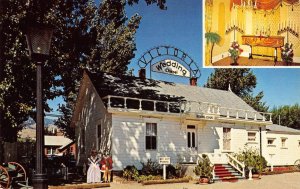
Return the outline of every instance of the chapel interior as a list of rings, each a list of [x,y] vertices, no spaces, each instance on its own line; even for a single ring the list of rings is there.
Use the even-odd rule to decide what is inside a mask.
[[[213,0],[205,0],[205,18],[204,31],[205,35],[211,32],[217,33],[221,39],[215,44],[208,42],[206,36],[204,43],[205,59],[204,66],[231,66],[235,65],[240,66],[300,66],[300,9],[300,0]],[[238,43],[241,50],[238,57],[237,64],[233,64],[233,59],[229,51],[229,49],[234,41]],[[286,61],[281,57],[283,49],[287,42],[291,48],[293,56],[291,62]]]

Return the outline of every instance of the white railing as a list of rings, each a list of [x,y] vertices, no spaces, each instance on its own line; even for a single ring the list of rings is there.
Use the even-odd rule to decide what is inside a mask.
[[[229,118],[240,119],[251,120],[251,119],[255,121],[264,121],[272,122],[272,113],[263,112],[251,111],[241,109],[237,109],[225,107],[220,107],[220,111],[222,115],[226,115],[223,117]]]
[[[242,177],[246,178],[245,177],[245,167],[244,163],[243,163],[239,161],[234,157],[231,155],[227,153],[226,154],[228,158],[228,163],[232,166],[242,174]]]
[[[148,110],[150,109],[146,109],[146,105],[144,106],[143,107],[143,103],[148,102],[152,103],[150,110],[155,111],[166,112],[171,113],[175,113],[177,109],[178,114],[180,112],[182,104],[182,102],[176,102],[164,101],[145,99],[135,98],[129,97],[125,97],[108,95],[102,99],[106,100],[107,98],[107,107],[112,108],[110,107],[129,109],[136,109],[141,111],[144,110]],[[128,100],[135,101],[138,106],[136,107],[129,107],[128,101],[130,101]],[[120,99],[121,101],[122,102],[112,105],[112,103],[113,99]],[[157,110],[158,104],[162,104],[165,110]]]
[[[272,114],[270,113],[253,111],[223,107],[216,103],[203,102],[187,101],[172,102],[137,98],[108,95],[102,99],[107,101],[107,108],[119,108],[140,110],[153,111],[172,113],[186,113],[184,114],[194,113],[204,115],[213,115],[221,119],[236,119],[243,120],[268,122],[272,123]],[[135,102],[133,106],[131,105]],[[127,102],[131,101],[131,103]]]

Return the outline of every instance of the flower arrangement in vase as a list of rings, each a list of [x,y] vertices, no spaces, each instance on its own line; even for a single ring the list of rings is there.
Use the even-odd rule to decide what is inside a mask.
[[[233,41],[230,47],[228,52],[230,53],[230,56],[233,62],[231,65],[238,65],[237,61],[239,56],[243,51],[240,47],[241,46],[237,43],[239,42]]]
[[[281,48],[281,55],[282,61],[286,63],[288,65],[292,63],[293,61],[293,57],[294,55],[292,47],[293,47],[293,44],[286,43],[284,47]]]

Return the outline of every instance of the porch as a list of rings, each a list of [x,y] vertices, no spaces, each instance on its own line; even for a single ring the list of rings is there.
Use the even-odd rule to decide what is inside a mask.
[[[245,164],[239,161],[229,153],[203,153],[208,156],[211,162],[211,166],[213,167],[213,173],[212,171],[213,178],[211,178],[215,181],[224,180],[233,180],[242,179],[246,178],[245,171]],[[193,155],[189,154],[186,154],[182,156],[182,160],[180,163],[183,168],[184,169],[186,174],[191,175],[193,175],[193,177],[197,177],[196,176],[193,172],[193,171],[196,166],[198,161],[202,161],[202,154],[197,154]]]
[[[251,110],[231,108],[229,107],[224,107],[219,104],[215,103],[206,102],[186,101],[177,101],[179,102],[154,100],[138,98],[127,97],[107,95],[102,99],[106,106],[109,112],[119,112],[142,113],[156,113],[161,115],[172,116],[179,116],[185,118],[189,118],[201,120],[218,120],[239,121],[248,122],[263,123],[272,124],[272,113],[264,112],[259,112]]]

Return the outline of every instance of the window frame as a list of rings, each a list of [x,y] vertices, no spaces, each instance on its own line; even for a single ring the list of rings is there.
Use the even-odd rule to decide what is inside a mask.
[[[281,137],[281,149],[287,149],[286,142],[288,138],[286,137]]]
[[[257,136],[256,137],[257,133],[256,131],[248,131],[247,134],[247,141],[250,142],[256,142]],[[254,134],[254,136],[249,136],[249,134]],[[253,140],[248,140],[250,139],[255,139]]]
[[[145,150],[157,150],[157,134],[158,132],[157,127],[157,123],[151,122],[146,122],[145,127]],[[148,134],[147,130],[147,126],[152,126],[150,127],[156,126],[154,128],[155,133]],[[150,149],[149,146],[147,144],[149,140],[146,139],[149,138],[150,138]],[[155,145],[152,144],[154,140],[153,139],[154,137],[155,141],[154,143]],[[153,129],[150,130],[153,132]]]
[[[267,146],[270,147],[276,147],[275,143],[274,145],[276,138],[267,138]],[[271,145],[270,143],[269,145],[269,141],[272,141]]]

